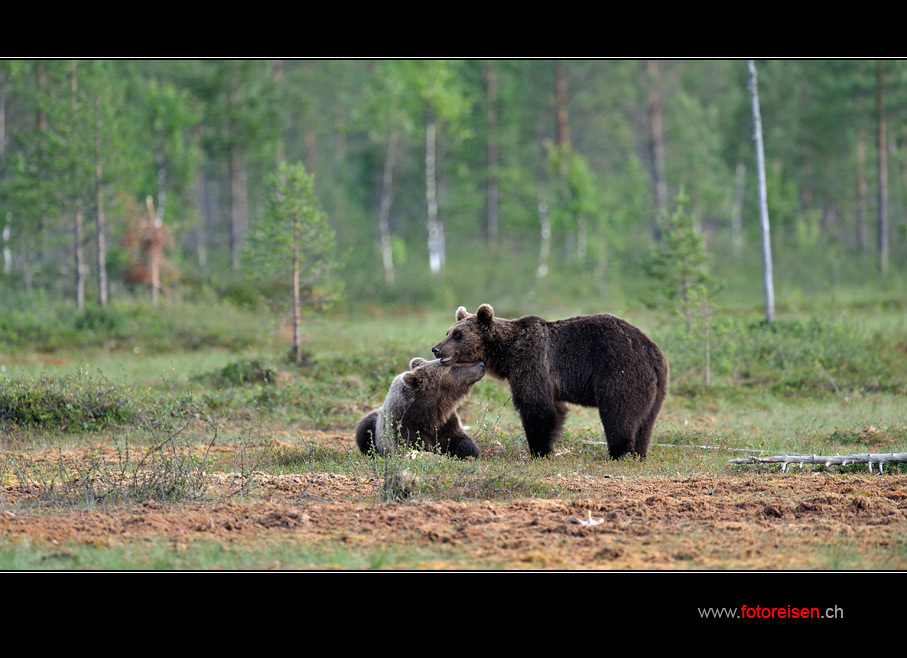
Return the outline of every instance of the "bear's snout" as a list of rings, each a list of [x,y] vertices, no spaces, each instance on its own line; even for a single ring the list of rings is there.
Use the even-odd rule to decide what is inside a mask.
[[[436,345],[431,348],[432,353],[437,357],[439,357],[440,349],[439,345]]]

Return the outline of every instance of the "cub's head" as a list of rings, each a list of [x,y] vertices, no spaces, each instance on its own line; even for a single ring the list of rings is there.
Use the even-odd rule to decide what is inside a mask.
[[[494,310],[489,304],[481,304],[475,314],[468,313],[465,307],[458,307],[456,314],[456,323],[447,330],[446,338],[433,347],[432,351],[442,365],[449,365],[469,363],[481,361],[485,358],[484,338],[487,334],[494,321]]]
[[[466,395],[472,385],[482,379],[484,375],[484,362],[451,364],[446,367],[438,360],[430,361],[417,357],[410,360],[410,371],[403,374],[402,381],[406,387],[430,403],[438,403],[443,398],[454,398],[458,400]]]

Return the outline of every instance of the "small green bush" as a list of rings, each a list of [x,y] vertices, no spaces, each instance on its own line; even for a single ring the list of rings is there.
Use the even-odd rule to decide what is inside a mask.
[[[59,377],[44,376],[37,379],[23,378],[14,380],[0,379],[0,425],[37,428],[73,432],[86,432],[95,431],[111,425],[127,423],[136,419],[139,409],[130,392],[119,386],[114,385],[102,376],[91,376],[83,371]]]

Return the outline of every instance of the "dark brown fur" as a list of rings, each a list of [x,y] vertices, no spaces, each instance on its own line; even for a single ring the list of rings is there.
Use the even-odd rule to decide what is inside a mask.
[[[495,318],[493,307],[483,303],[474,316],[460,306],[445,339],[431,349],[442,363],[449,366],[457,363],[482,360],[491,376],[510,382],[513,404],[520,415],[531,452],[537,456],[548,455],[561,430],[567,413],[567,403],[597,407],[605,433],[610,456],[616,458],[628,453],[646,457],[654,425],[668,390],[669,368],[663,353],[642,331],[619,318],[607,314],[576,317],[551,323],[533,315],[511,320]]]
[[[484,366],[481,362],[447,367],[443,366],[437,361],[428,361],[415,357],[410,363],[410,370],[399,375],[393,381],[382,407],[372,411],[360,420],[356,429],[356,443],[364,454],[373,450],[384,455],[399,444],[432,451],[437,447],[441,452],[463,458],[479,456],[478,447],[463,429],[456,409],[466,396],[472,385],[484,376]]]

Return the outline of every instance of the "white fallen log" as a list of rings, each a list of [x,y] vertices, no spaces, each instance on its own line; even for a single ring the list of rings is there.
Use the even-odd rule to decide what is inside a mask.
[[[883,467],[886,462],[907,462],[907,452],[901,453],[864,453],[845,455],[826,456],[820,455],[792,455],[738,458],[729,460],[730,464],[782,463],[782,472],[786,471],[788,464],[798,464],[801,469],[804,464],[816,464],[828,466],[837,465],[843,466],[855,463],[866,463],[871,473],[873,469],[873,464],[877,464],[879,473],[883,473]]]
[[[668,444],[666,443],[654,443],[652,446],[673,448],[694,449],[717,450],[724,450],[738,452],[743,452],[760,454],[765,452],[764,450],[756,449],[732,447],[733,446],[709,445]],[[584,441],[583,443],[587,445],[607,445],[606,441]]]

